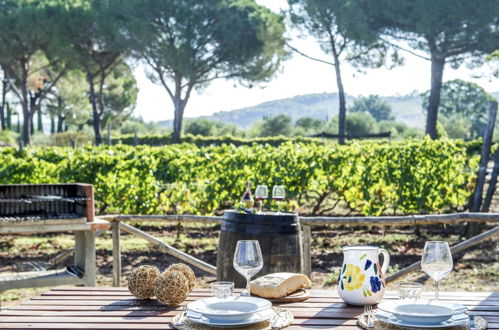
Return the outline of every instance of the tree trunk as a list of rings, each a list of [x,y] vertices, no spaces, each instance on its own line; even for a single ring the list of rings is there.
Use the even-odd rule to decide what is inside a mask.
[[[429,99],[427,113],[426,132],[433,140],[438,138],[437,128],[438,110],[439,106],[443,75],[445,60],[444,58],[440,58],[434,54],[432,54],[431,61],[431,86]]]
[[[31,128],[30,126],[30,131],[31,135],[33,135],[35,131],[34,118],[34,114],[31,114],[31,119],[30,124]]]
[[[55,119],[53,114],[51,112],[50,117],[50,134],[54,134],[56,132],[55,127]]]
[[[37,131],[44,133],[43,132],[43,121],[41,108],[40,108],[36,110],[37,114]]]
[[[95,138],[95,145],[97,146],[101,144],[102,143],[101,128],[101,120],[98,109],[97,108],[97,101],[95,93],[94,84],[94,78],[92,74],[87,73],[87,79],[89,86],[89,100],[91,104],[92,108],[93,122],[93,126]]]
[[[183,113],[182,100],[177,100],[177,98],[174,102],[174,107],[175,107],[174,111],[173,132],[173,142],[176,143],[180,143],[181,141],[182,124],[183,118]]]
[[[106,77],[106,72],[105,70],[101,70],[99,84],[99,88],[97,98],[98,114],[98,118],[99,132],[101,132],[104,123],[102,122],[102,118],[105,109],[103,91],[105,79]],[[102,135],[101,137],[101,144],[102,142]]]
[[[471,201],[470,212],[480,212],[482,201],[483,191],[487,174],[487,169],[490,157],[489,157],[493,140],[494,129],[497,116],[497,109],[498,105],[497,102],[491,102],[488,110],[487,125],[483,137],[483,142],[482,146],[480,164],[477,176],[476,187]],[[473,223],[469,222],[467,226],[465,236],[468,237],[477,236],[483,227],[484,223]]]
[[[174,110],[173,133],[173,143],[180,143],[181,141],[182,126],[183,116],[184,111],[188,96],[187,95],[185,100],[182,100],[181,92],[182,92],[181,82],[182,78],[177,76],[175,79],[175,93],[173,101],[174,105]]]
[[[345,93],[342,81],[340,66],[339,54],[336,49],[333,39],[331,37],[331,46],[334,59],[334,66],[339,97],[339,115],[338,119],[339,123],[339,144],[345,144],[346,126],[346,108]]]
[[[6,78],[4,78],[2,82],[2,97],[0,107],[0,126],[2,130],[5,130],[7,128],[5,112],[6,106],[5,108],[6,100],[7,87],[8,82]]]
[[[9,103],[7,101],[6,103],[6,125],[9,130],[13,129],[12,128],[12,110]]]
[[[22,110],[23,120],[21,136],[21,146],[25,146],[30,144],[31,131],[32,117],[33,113],[31,112],[33,99],[30,96],[28,89],[27,81],[28,77],[28,71],[29,65],[27,61],[24,61],[21,65],[21,77],[19,82],[21,93],[19,96],[19,100],[21,104]],[[20,124],[20,116],[18,116],[18,127]]]
[[[57,119],[57,132],[60,133],[64,132],[64,123],[66,116],[64,116],[60,114],[58,114]]]
[[[340,144],[345,144],[346,126],[346,107],[345,94],[342,82],[340,71],[340,67],[338,62],[335,62],[335,67],[339,96],[339,136],[340,134],[339,141]]]
[[[21,137],[23,145],[25,146],[30,144],[31,140],[30,141],[32,131],[31,130],[32,119],[32,115],[26,102],[20,102],[22,103],[23,113],[23,118],[22,133]]]

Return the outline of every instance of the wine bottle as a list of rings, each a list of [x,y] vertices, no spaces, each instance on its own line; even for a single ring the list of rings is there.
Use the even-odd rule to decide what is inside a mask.
[[[241,202],[242,206],[247,209],[252,209],[254,205],[254,200],[251,191],[251,182],[249,181],[247,181],[246,185],[246,189],[242,197]]]

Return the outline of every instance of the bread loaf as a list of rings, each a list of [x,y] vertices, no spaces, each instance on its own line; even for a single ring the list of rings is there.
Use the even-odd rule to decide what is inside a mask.
[[[251,293],[265,298],[279,298],[284,297],[302,288],[308,288],[311,286],[311,282],[307,275],[291,273],[274,273],[263,276],[251,281]]]

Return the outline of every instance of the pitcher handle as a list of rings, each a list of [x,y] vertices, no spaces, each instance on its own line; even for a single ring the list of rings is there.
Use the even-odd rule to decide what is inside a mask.
[[[382,273],[385,274],[387,272],[390,260],[390,256],[387,250],[382,248],[380,248],[379,251],[379,253],[383,255],[383,263],[381,267]]]

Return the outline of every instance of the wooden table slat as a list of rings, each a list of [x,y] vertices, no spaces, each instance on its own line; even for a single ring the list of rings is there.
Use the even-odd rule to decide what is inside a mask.
[[[110,291],[125,292],[129,294],[128,287],[57,287],[48,292],[63,291],[79,291],[90,292],[95,291],[99,292]],[[440,291],[443,296],[442,299],[451,299],[456,296],[477,297],[484,297],[499,298],[499,292],[474,292],[472,291],[458,292]],[[332,289],[313,289],[314,297],[320,297],[324,296],[329,297],[340,297],[336,290]],[[203,294],[210,294],[212,289],[206,288],[196,288],[194,293],[198,295]],[[387,291],[384,297],[390,298],[394,298],[398,297],[398,293],[394,291]],[[432,292],[423,292],[423,297],[433,298],[434,293]],[[238,292],[243,289],[237,289],[234,291]]]
[[[41,295],[35,299],[42,299],[46,297],[46,299],[65,299],[65,297],[71,298],[90,297],[100,297],[120,299],[127,298],[136,298],[132,295],[123,293],[104,292],[100,294],[94,291],[87,292],[76,291],[72,293],[61,293],[57,292],[55,293],[49,292],[41,294]],[[479,301],[493,301],[499,304],[499,298],[483,296],[484,297],[468,297],[465,292],[460,295],[440,297],[440,300],[449,300],[453,301],[456,300]],[[328,300],[343,301],[338,295],[321,296],[317,296],[313,294],[310,299],[313,300],[321,300],[326,299]],[[197,299],[212,296],[208,294],[194,292],[189,295],[190,298],[195,298]],[[399,297],[387,295],[383,299],[397,299]],[[422,299],[433,299],[433,296],[423,296]]]
[[[142,301],[129,297],[124,297],[121,299],[118,297],[75,296],[71,297],[40,297],[34,298],[28,303],[33,304],[55,304],[53,305],[62,304],[66,305],[69,304],[76,304],[105,305],[116,303],[135,305],[162,305],[158,302],[154,301]],[[340,304],[336,306],[346,306],[340,299],[312,298],[301,304],[304,308],[316,305],[322,307],[332,306],[334,304]],[[499,306],[499,302],[488,300],[479,301],[457,300],[448,300],[457,303],[472,306]],[[197,297],[187,297],[186,302],[194,301],[201,298]],[[281,306],[293,306],[292,303]]]

